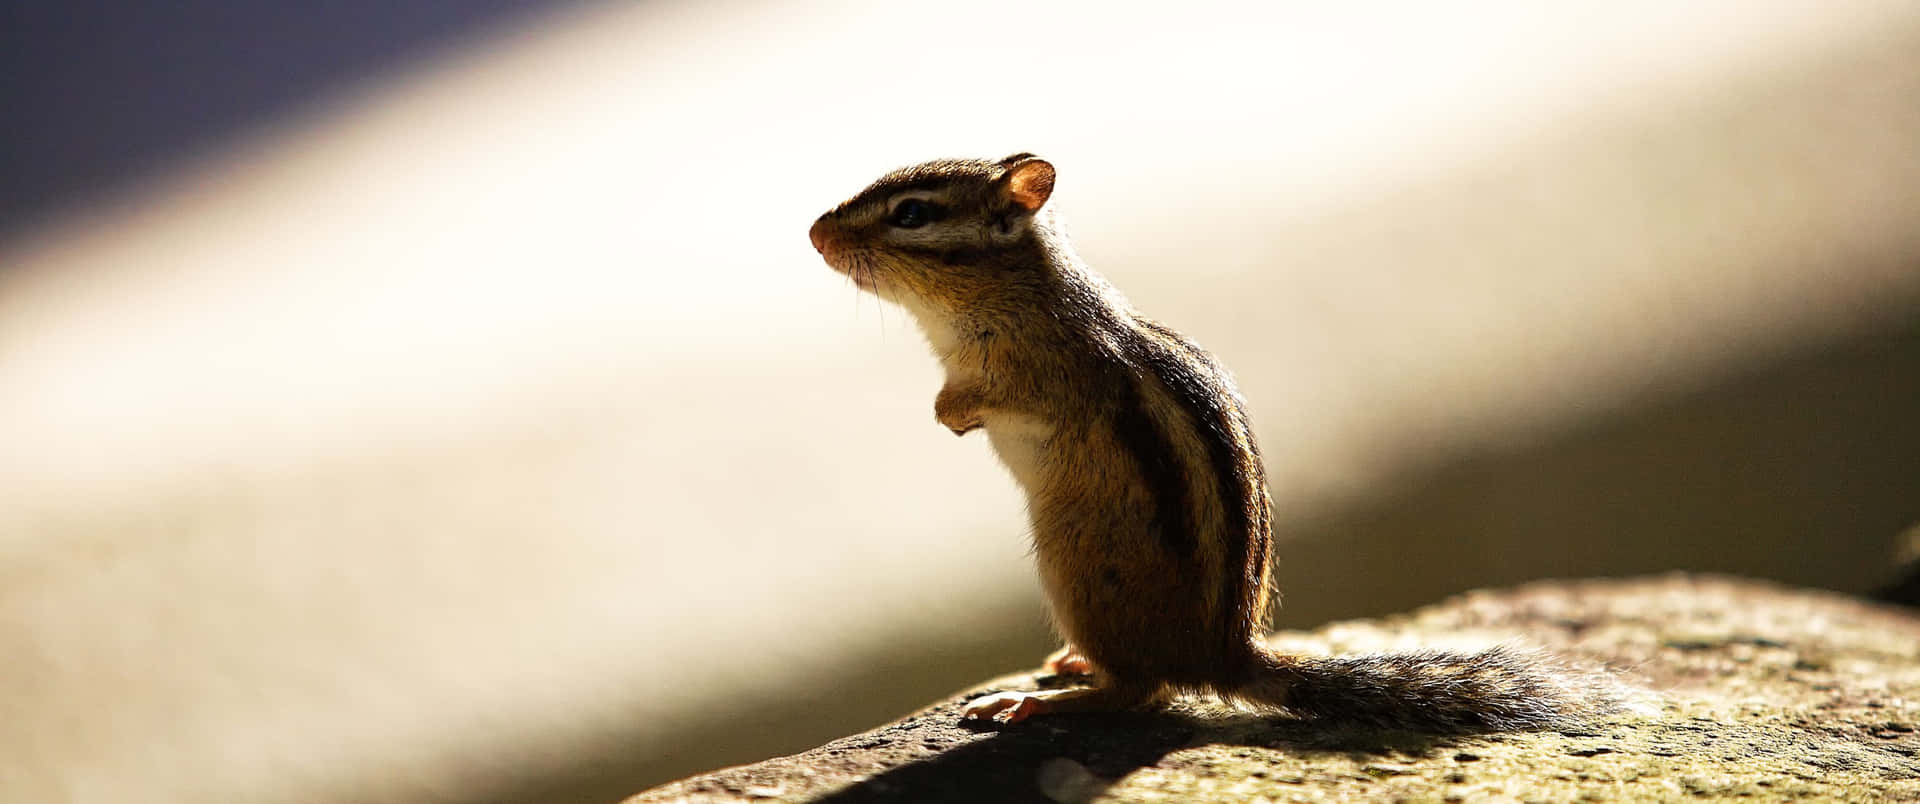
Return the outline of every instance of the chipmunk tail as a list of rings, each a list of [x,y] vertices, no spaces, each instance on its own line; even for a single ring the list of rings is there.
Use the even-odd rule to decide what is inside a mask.
[[[1229,700],[1258,709],[1279,710],[1298,717],[1331,723],[1451,734],[1566,729],[1636,708],[1634,692],[1601,671],[1576,668],[1546,654],[1510,646],[1498,646],[1475,652],[1426,651],[1348,656],[1294,656],[1262,649],[1257,653],[1259,666],[1249,683],[1221,693]]]

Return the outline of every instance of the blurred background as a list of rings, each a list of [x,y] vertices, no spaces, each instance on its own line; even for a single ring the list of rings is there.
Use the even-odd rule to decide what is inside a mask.
[[[305,5],[206,0],[82,18],[70,6],[11,7],[0,47],[0,646],[0,799],[11,801],[604,801],[698,770],[790,752],[882,722],[988,676],[1034,665],[1052,644],[1027,558],[1021,501],[980,437],[956,440],[931,420],[939,375],[913,325],[824,267],[803,234],[814,217],[891,167],[935,157],[1040,152],[1060,168],[1057,203],[1085,256],[1147,312],[1196,337],[1237,371],[1276,479],[1283,628],[1400,611],[1470,588],[1536,579],[1707,569],[1860,593],[1896,583],[1920,514],[1920,6],[1905,0],[1541,3],[966,4],[369,0]]]

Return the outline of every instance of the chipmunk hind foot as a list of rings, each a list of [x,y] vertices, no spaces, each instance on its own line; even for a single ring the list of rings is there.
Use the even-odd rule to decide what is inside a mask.
[[[1049,655],[1042,664],[1042,672],[1059,675],[1092,675],[1095,671],[1092,663],[1072,645],[1066,645]]]
[[[1036,692],[1002,692],[974,699],[963,709],[962,720],[994,721],[999,720],[1010,725],[1041,715],[1074,713],[1123,711],[1142,707],[1160,700],[1161,694],[1155,687],[1111,683],[1098,686]]]

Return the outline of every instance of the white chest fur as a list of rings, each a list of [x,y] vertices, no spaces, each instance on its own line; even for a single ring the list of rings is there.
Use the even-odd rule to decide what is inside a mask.
[[[989,410],[984,417],[985,430],[992,446],[1015,480],[1030,496],[1037,491],[1043,465],[1054,430],[1053,426],[1037,417],[1024,414]]]

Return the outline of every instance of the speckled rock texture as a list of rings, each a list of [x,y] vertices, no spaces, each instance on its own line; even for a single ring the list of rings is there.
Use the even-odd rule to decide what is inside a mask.
[[[1517,641],[1612,670],[1645,692],[1640,708],[1578,730],[1444,737],[1239,714],[1200,701],[1166,712],[1042,718],[1015,726],[960,725],[962,702],[992,689],[1028,689],[1064,680],[1008,676],[885,726],[804,753],[688,778],[635,796],[628,802],[983,802],[1578,801],[1773,800],[1920,801],[1920,618],[1911,612],[1830,594],[1733,579],[1668,576],[1651,579],[1538,583],[1509,590],[1474,592],[1407,615],[1330,625],[1311,633],[1279,633],[1272,641],[1290,650],[1346,653]]]

